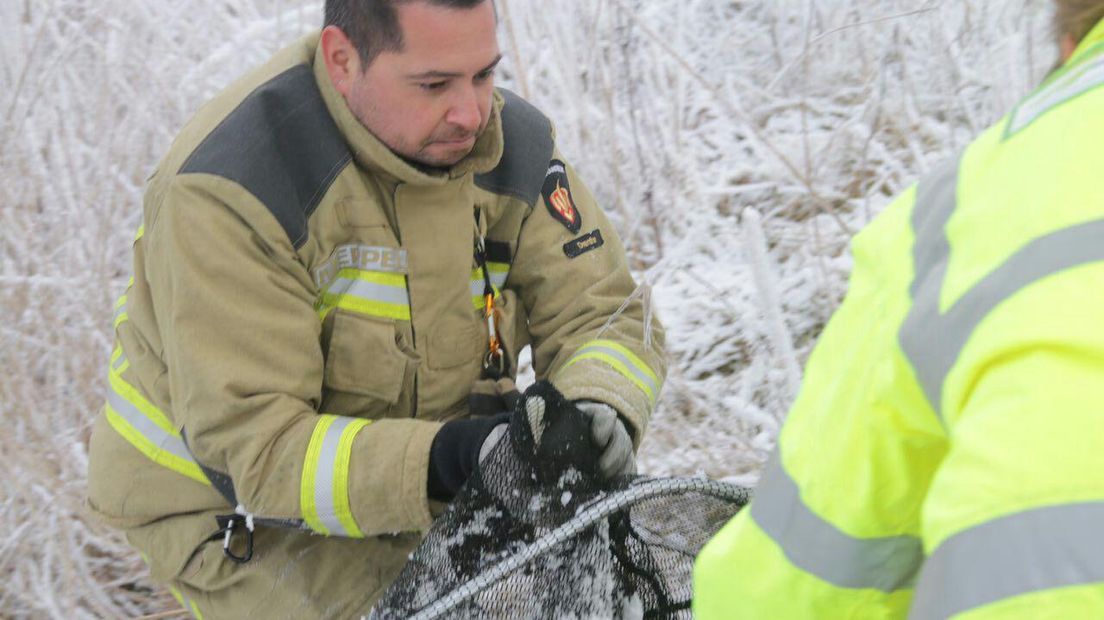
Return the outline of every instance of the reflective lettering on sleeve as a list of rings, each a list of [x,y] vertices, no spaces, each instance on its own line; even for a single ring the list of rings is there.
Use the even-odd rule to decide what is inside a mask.
[[[943,314],[938,308],[950,252],[945,227],[956,207],[957,166],[956,162],[945,165],[919,184],[913,214],[915,278],[911,286],[913,304],[899,332],[899,343],[910,361],[929,403],[943,422],[942,393],[946,378],[974,330],[995,307],[1029,285],[1044,278],[1081,265],[1104,260],[1104,220],[1093,221],[1063,229],[1033,240],[1018,250],[960,298]]]
[[[487,262],[488,273],[496,299],[499,295],[504,286],[508,276],[510,265],[505,263],[495,263]],[[481,268],[477,268],[472,271],[470,288],[474,309],[484,309],[484,298],[485,284]]]
[[[1095,88],[1104,84],[1104,55],[1090,60],[1070,66],[1063,70],[1045,85],[1022,101],[1011,113],[1005,132],[1005,138],[1021,131],[1047,112]]]
[[[923,561],[922,541],[917,537],[906,535],[870,538],[853,537],[819,516],[801,500],[799,486],[783,468],[777,448],[765,469],[751,506],[751,518],[780,548],[794,566],[838,587],[858,589],[873,589],[888,593],[912,587],[918,569]]]
[[[962,531],[947,539],[934,551],[922,570],[910,616],[914,620],[941,619],[1008,598],[1028,593],[1064,587],[1104,583],[1104,538],[1101,534],[1104,521],[1104,501],[1043,507],[999,518]]]
[[[167,417],[147,400],[132,386],[122,379],[121,371],[112,369],[109,373],[110,388],[105,409],[105,415],[110,426],[146,457],[159,464],[205,485],[211,485],[192,457],[178,432]],[[123,361],[122,367],[125,363],[125,354],[118,357]]]
[[[584,345],[564,364],[564,369],[584,360],[596,360],[613,367],[616,371],[639,387],[646,395],[650,402],[654,404],[660,388],[660,382],[653,370],[631,351],[619,343],[607,340],[593,340]]]
[[[301,483],[301,507],[307,526],[320,534],[359,538],[365,537],[354,520],[349,503],[349,469],[353,443],[358,433],[370,424],[371,420],[325,414],[321,414],[312,435],[305,459]]]
[[[363,271],[346,269],[339,272],[334,280],[326,288],[320,296],[318,302],[319,314],[323,319],[335,307],[367,315],[409,321],[410,317],[409,297],[407,289],[405,276],[401,274]]]

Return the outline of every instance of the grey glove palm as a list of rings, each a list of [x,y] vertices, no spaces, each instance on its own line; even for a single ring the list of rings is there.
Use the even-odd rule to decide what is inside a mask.
[[[577,401],[576,405],[590,420],[591,439],[595,447],[601,450],[599,461],[599,474],[606,479],[635,473],[635,462],[632,439],[624,423],[613,408],[603,403],[588,401]]]

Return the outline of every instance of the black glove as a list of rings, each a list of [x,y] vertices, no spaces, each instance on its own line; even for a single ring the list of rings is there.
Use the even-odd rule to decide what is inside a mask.
[[[431,446],[428,472],[427,487],[428,496],[435,500],[448,502],[453,498],[477,467],[481,456],[486,452],[483,448],[495,428],[509,422],[510,413],[504,412],[493,416],[456,420],[445,423],[435,436]],[[492,439],[497,440],[503,434],[499,431]]]

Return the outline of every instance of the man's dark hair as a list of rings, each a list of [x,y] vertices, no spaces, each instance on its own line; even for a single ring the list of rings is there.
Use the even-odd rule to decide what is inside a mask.
[[[403,46],[403,35],[397,18],[396,5],[419,1],[435,6],[458,9],[466,9],[473,8],[488,0],[326,0],[324,11],[324,26],[337,26],[346,34],[356,49],[360,58],[362,70],[367,68],[379,53],[386,51],[400,51]]]

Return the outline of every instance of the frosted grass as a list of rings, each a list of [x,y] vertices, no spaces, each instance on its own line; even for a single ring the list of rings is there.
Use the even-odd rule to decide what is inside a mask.
[[[502,82],[530,99],[555,119],[560,147],[608,210],[666,327],[672,369],[641,456],[642,470],[656,474],[705,474],[751,485],[771,447],[810,348],[843,294],[850,263],[845,246],[852,235],[920,174],[959,149],[1036,84],[1054,60],[1045,1],[730,0],[513,0],[501,4]],[[0,615],[12,618],[134,617],[179,609],[163,588],[148,582],[142,562],[115,533],[91,521],[84,508],[89,423],[103,400],[113,304],[130,277],[130,247],[139,219],[143,182],[179,127],[207,97],[286,43],[317,26],[321,3],[193,0],[186,3],[71,0],[11,0],[0,4],[0,203],[0,464]]]

